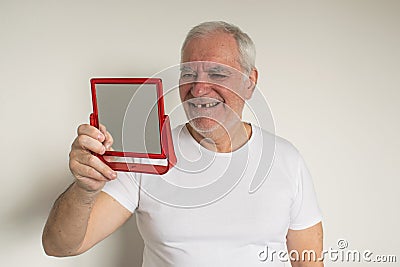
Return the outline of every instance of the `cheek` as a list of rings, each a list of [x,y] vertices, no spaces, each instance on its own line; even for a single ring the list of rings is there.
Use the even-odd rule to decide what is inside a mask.
[[[235,108],[236,111],[240,112],[242,111],[244,106],[245,100],[244,100],[238,96],[236,96],[234,104]]]
[[[242,79],[238,78],[237,79],[233,79],[225,84],[224,85],[222,90],[220,92],[227,96],[226,97],[231,99],[237,102],[241,100],[245,100],[246,98],[246,90],[245,85]]]
[[[229,104],[228,104],[233,111],[239,116],[241,117],[245,102],[245,101],[243,98],[236,94],[232,93],[233,94],[229,96]]]
[[[226,102],[232,104],[230,105],[239,106],[243,104],[245,100],[244,95],[242,90],[241,92],[241,88],[237,88],[231,89],[224,88],[224,89],[219,91],[220,95],[224,98]]]
[[[180,85],[179,88],[179,93],[181,101],[184,101],[185,99],[185,98],[190,90],[190,85]]]

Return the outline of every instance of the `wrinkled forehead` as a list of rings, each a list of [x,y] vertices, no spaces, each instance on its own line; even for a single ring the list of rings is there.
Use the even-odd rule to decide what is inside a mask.
[[[221,73],[230,74],[243,75],[243,73],[239,70],[231,66],[224,64],[216,62],[210,61],[192,61],[190,62],[186,62],[180,63],[180,71],[204,72],[211,73]]]

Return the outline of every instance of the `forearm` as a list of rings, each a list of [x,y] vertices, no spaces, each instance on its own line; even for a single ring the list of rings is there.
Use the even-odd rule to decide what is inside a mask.
[[[85,237],[88,223],[91,211],[97,196],[99,192],[89,192],[81,188],[74,183],[55,201],[43,231],[42,241],[46,254],[53,256],[70,256],[78,254],[78,251]]]

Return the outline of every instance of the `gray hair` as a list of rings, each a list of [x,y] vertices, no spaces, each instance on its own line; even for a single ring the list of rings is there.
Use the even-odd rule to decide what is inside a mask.
[[[232,35],[236,41],[238,46],[239,57],[239,63],[248,74],[255,66],[255,61],[256,53],[255,46],[251,38],[238,27],[232,24],[222,21],[211,21],[209,22],[204,22],[192,28],[188,33],[183,43],[181,50],[181,54],[183,54],[184,49],[189,41],[196,38],[203,37],[216,32],[224,32]]]

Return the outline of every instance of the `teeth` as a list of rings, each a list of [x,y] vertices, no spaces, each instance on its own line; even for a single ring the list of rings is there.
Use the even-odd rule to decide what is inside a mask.
[[[198,108],[208,108],[216,106],[219,102],[214,102],[214,103],[198,104],[199,105],[193,104],[191,104]]]

